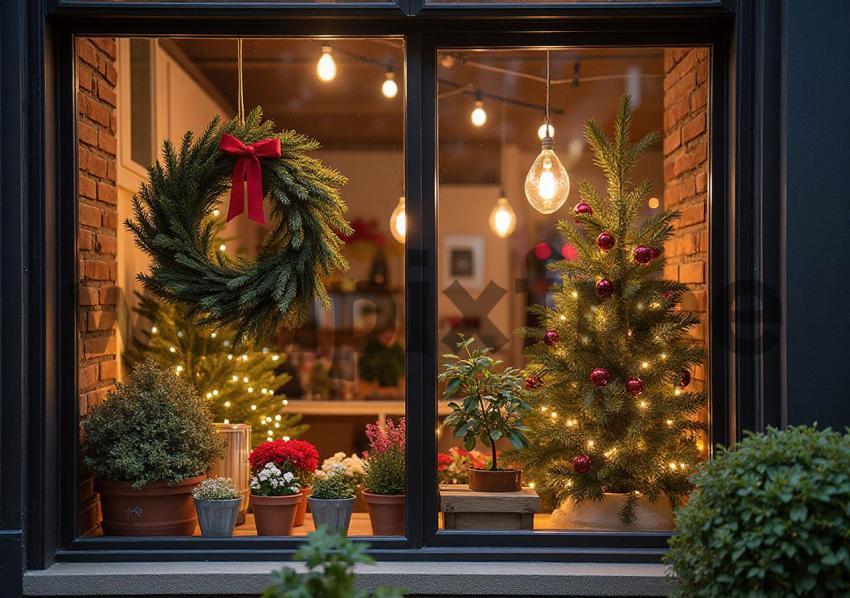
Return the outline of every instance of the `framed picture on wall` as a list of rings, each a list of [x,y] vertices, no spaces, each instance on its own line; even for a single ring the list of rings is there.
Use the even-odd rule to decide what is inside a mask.
[[[483,236],[473,235],[448,235],[442,238],[443,249],[442,264],[442,277],[444,284],[444,288],[449,286],[456,280],[467,289],[481,289],[484,285],[485,253],[485,241]]]

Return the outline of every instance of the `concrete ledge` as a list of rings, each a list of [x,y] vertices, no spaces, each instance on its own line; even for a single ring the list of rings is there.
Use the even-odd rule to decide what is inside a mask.
[[[666,577],[667,567],[658,564],[496,562],[492,563],[446,562],[382,562],[372,566],[357,567],[358,588],[371,589],[383,585],[404,587],[412,594],[452,596],[666,596],[670,588]],[[27,571],[24,576],[24,596],[50,596],[251,595],[258,595],[269,582],[271,571],[282,565],[276,562],[157,562],[153,563],[58,563],[43,571]],[[296,570],[304,571],[303,564],[291,563]]]

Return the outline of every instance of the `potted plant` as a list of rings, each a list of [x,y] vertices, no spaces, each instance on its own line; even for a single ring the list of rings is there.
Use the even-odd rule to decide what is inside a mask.
[[[355,489],[355,495],[354,512],[367,512],[365,501],[362,496],[363,486],[363,482],[365,474],[364,462],[356,453],[352,453],[349,457],[346,453],[341,451],[336,453],[331,457],[325,459],[322,464],[321,470],[328,473],[340,464],[344,468],[346,473],[351,479]]]
[[[663,559],[671,568],[672,589],[675,596],[850,596],[850,554],[848,548],[850,489],[850,437],[828,429],[820,431],[806,425],[782,430],[770,429],[764,434],[750,435],[731,449],[719,448],[714,458],[705,464],[692,479],[695,489],[686,503],[677,510],[675,519],[677,533],[670,538],[670,550]]]
[[[200,528],[203,536],[208,537],[231,537],[237,521],[242,501],[242,494],[236,487],[232,479],[223,477],[203,480],[192,492]]]
[[[250,500],[254,515],[258,535],[267,536],[282,536],[291,535],[297,509],[303,498],[300,484],[292,472],[280,470],[273,462],[268,462],[253,475],[250,484],[251,495]]]
[[[398,342],[391,342],[392,331],[387,331],[384,336],[373,335],[367,340],[358,360],[358,372],[360,380],[361,395],[365,396],[374,395],[384,395],[397,393],[400,382],[404,377],[405,356],[403,347]]]
[[[404,535],[406,473],[405,462],[405,419],[401,417],[396,425],[391,418],[387,418],[384,429],[377,424],[367,424],[366,431],[370,446],[366,461],[363,495],[367,505],[373,532],[377,535]]]
[[[524,433],[523,418],[531,408],[524,398],[524,380],[519,370],[510,367],[497,371],[502,362],[490,356],[491,348],[470,348],[475,338],[460,338],[456,347],[466,355],[445,354],[445,370],[439,376],[439,380],[447,384],[443,395],[452,411],[443,421],[443,425],[453,427],[454,437],[463,438],[467,450],[473,450],[479,438],[491,451],[490,468],[469,467],[469,485],[471,490],[490,492],[508,492],[521,490],[521,471],[516,469],[500,469],[498,462],[497,440],[508,439],[517,450],[529,445]]]
[[[309,534],[306,543],[295,552],[294,559],[302,562],[306,567],[306,572],[287,565],[272,572],[272,583],[263,591],[262,598],[290,598],[294,597],[329,598],[400,598],[407,593],[398,588],[378,587],[373,591],[355,589],[355,565],[374,565],[374,560],[367,555],[369,544],[355,543],[345,537],[330,533],[323,528]]]
[[[298,527],[304,524],[307,505],[307,498],[311,492],[310,484],[315,470],[318,466],[319,455],[314,445],[306,441],[294,439],[288,440],[281,439],[263,442],[248,455],[252,473],[256,473],[268,463],[272,463],[282,471],[292,473],[300,484],[302,493],[302,502],[298,507],[293,526]]]
[[[100,493],[104,535],[193,535],[197,521],[190,492],[203,480],[213,461],[222,454],[223,446],[216,434],[208,406],[192,385],[182,381],[171,369],[161,369],[151,362],[144,362],[133,368],[129,384],[117,383],[115,391],[109,393],[107,400],[96,406],[81,419],[83,464],[94,473],[96,490]]]
[[[321,526],[325,527],[331,532],[346,535],[348,529],[355,500],[355,488],[353,479],[348,475],[344,466],[340,464],[334,466],[328,471],[323,470],[316,473],[313,484],[312,493],[308,500],[313,517],[314,524],[317,529]]]

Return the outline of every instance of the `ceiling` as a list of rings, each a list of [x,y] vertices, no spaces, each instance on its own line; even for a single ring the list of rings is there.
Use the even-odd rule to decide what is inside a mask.
[[[382,96],[381,85],[389,68],[403,90],[403,42],[400,38],[340,39],[245,39],[243,53],[245,106],[260,105],[281,128],[293,128],[317,138],[326,149],[402,149],[404,124],[402,92],[392,99]],[[480,183],[498,178],[498,161],[481,159],[485,153],[497,152],[502,141],[518,145],[522,151],[534,152],[540,144],[535,132],[544,120],[546,52],[541,49],[509,49],[478,51],[441,51],[438,56],[438,116],[441,181]],[[582,123],[588,118],[595,117],[610,126],[620,95],[629,89],[636,97],[634,133],[639,135],[662,126],[663,100],[663,48],[565,48],[551,51],[551,121],[556,129],[556,151],[564,150],[570,142],[580,144]],[[163,41],[162,45],[215,97],[235,113],[237,89],[236,40],[192,38]],[[337,67],[336,79],[325,83],[316,76],[316,64],[324,45],[330,45]],[[485,126],[473,127],[469,118],[478,93],[488,114]]]

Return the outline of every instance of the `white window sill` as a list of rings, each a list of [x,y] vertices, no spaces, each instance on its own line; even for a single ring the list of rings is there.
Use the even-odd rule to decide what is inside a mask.
[[[571,596],[666,596],[670,589],[665,566],[658,564],[496,562],[382,562],[372,566],[357,567],[357,587],[369,589],[383,585],[405,587],[412,595]],[[159,562],[155,563],[58,563],[43,571],[27,571],[24,576],[24,596],[51,596],[244,595],[259,595],[270,579],[270,572],[282,565],[277,562]],[[304,566],[292,563],[300,571]]]

